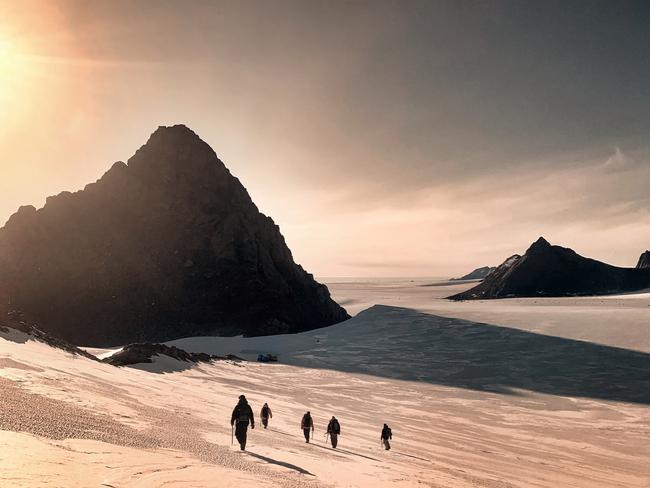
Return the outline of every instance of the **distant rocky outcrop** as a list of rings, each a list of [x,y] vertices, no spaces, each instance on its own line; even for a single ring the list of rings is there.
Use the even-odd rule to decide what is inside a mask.
[[[461,277],[457,278],[451,278],[451,281],[455,281],[478,280],[482,280],[497,268],[495,267],[484,266],[473,270],[473,271]]]
[[[636,267],[638,269],[645,269],[650,268],[650,251],[646,250],[640,257]]]
[[[116,162],[102,178],[75,193],[64,192],[48,199],[44,208],[21,207],[0,230],[0,293],[41,328],[76,344],[102,347],[137,342],[160,342],[195,335],[258,335],[298,332],[334,324],[349,318],[345,310],[331,299],[327,288],[296,264],[276,224],[257,209],[242,184],[228,170],[213,150],[186,126],[160,127],[127,163]]]
[[[481,299],[515,297],[564,296],[596,295],[635,291],[650,287],[650,269],[616,267],[591,259],[580,256],[570,249],[550,244],[541,236],[526,252],[523,256],[515,255],[509,258],[479,284],[471,289],[448,298],[455,300]]]
[[[138,343],[127,345],[118,352],[104,359],[103,361],[114,366],[124,366],[143,363],[152,363],[155,356],[164,355],[179,361],[196,363],[201,362],[210,362],[217,359],[224,359],[204,353],[191,353],[174,346],[168,346],[164,344]]]

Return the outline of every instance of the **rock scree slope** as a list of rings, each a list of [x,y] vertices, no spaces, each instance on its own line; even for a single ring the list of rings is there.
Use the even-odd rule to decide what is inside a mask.
[[[258,210],[242,184],[232,175],[208,144],[183,125],[158,128],[127,163],[117,162],[96,182],[75,193],[66,192],[48,198],[44,207],[22,206],[0,230],[0,296],[4,306],[21,310],[29,320],[37,323],[40,328],[76,344],[103,347],[135,342],[157,342],[195,335],[257,335],[298,332],[330,325],[350,318],[344,309],[331,299],[327,287],[318,282],[295,262],[276,224]]]
[[[637,268],[623,268],[614,266],[581,256],[571,249],[551,244],[541,237],[532,244],[523,256],[515,255],[509,258],[475,287],[448,298],[455,300],[485,299],[492,298],[554,296],[578,296],[608,294],[635,291],[650,287],[650,268],[642,267],[643,255]]]

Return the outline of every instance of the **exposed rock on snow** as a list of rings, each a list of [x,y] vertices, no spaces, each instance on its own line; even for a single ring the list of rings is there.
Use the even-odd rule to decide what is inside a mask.
[[[153,363],[156,357],[165,356],[174,360],[185,363],[208,363],[218,360],[243,361],[245,360],[233,354],[227,354],[223,356],[212,355],[200,352],[196,353],[184,350],[175,346],[170,346],[163,344],[141,343],[135,343],[126,346],[107,356],[102,359],[102,361],[117,367],[141,364]]]
[[[459,278],[451,278],[451,281],[476,280],[482,280],[497,268],[495,267],[484,266],[473,270],[473,271]]]
[[[64,192],[48,199],[42,210],[29,206],[21,207],[0,231],[0,292],[42,328],[73,343],[89,346],[110,346],[139,341],[156,342],[194,335],[258,335],[304,331],[347,320],[347,312],[331,299],[327,288],[296,264],[276,224],[259,211],[238,179],[231,175],[212,149],[186,126],[160,127],[126,164],[117,161],[101,179],[76,193]]]
[[[541,236],[521,257],[515,255],[507,260],[493,272],[481,283],[467,291],[448,297],[455,300],[514,297],[599,295],[641,290],[650,287],[650,268],[645,269],[616,267],[578,255],[573,250],[550,244]]]
[[[646,250],[640,257],[636,267],[638,269],[643,269],[650,268],[650,251]]]
[[[12,335],[11,330],[23,333],[25,337],[45,343],[52,347],[64,350],[70,353],[86,357],[94,360],[98,360],[95,356],[62,339],[55,337],[41,330],[34,325],[29,324],[25,321],[22,313],[18,311],[12,310],[4,314],[4,320],[0,320],[0,331],[6,339],[11,340]]]
[[[196,363],[201,362],[208,362],[220,358],[218,357],[203,353],[189,353],[182,349],[173,346],[169,346],[162,344],[140,343],[134,343],[126,346],[116,353],[104,359],[103,361],[114,366],[124,366],[142,363],[152,363],[152,356],[164,355],[179,361]]]

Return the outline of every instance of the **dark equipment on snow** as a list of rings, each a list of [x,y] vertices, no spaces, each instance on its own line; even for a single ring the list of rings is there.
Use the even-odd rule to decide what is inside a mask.
[[[256,361],[265,363],[268,362],[276,362],[278,361],[278,357],[279,356],[268,353],[266,354],[259,354]]]

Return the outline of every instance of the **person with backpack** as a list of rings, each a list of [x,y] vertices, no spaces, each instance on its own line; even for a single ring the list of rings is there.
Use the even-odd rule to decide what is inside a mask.
[[[231,420],[231,428],[236,422],[235,431],[235,435],[240,445],[240,450],[245,450],[247,438],[247,430],[250,421],[251,429],[254,429],[254,417],[253,412],[244,395],[240,395],[238,404],[235,407],[232,413]]]
[[[301,422],[301,426],[307,443],[309,443],[310,439],[310,429],[313,434],[314,430],[314,425],[313,420],[309,411],[307,411],[302,418]]]
[[[269,419],[272,418],[272,413],[270,408],[267,403],[265,403],[261,410],[260,416],[264,429],[267,429]]]
[[[329,423],[327,427],[327,435],[329,435],[332,447],[336,449],[338,441],[338,435],[340,435],[340,425],[337,419],[333,416]]]
[[[383,429],[382,429],[380,438],[385,449],[386,450],[390,450],[391,447],[389,442],[392,438],[392,432],[388,425],[384,423]]]

